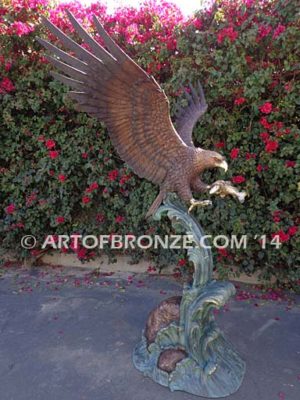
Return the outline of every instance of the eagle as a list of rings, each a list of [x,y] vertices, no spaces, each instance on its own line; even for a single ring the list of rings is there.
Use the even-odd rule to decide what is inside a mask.
[[[71,88],[69,95],[78,105],[78,109],[105,123],[112,143],[119,155],[140,178],[144,178],[159,186],[159,193],[146,215],[146,218],[154,214],[168,193],[174,191],[183,202],[189,203],[189,212],[196,206],[204,206],[212,203],[208,200],[197,201],[192,194],[207,191],[223,196],[230,194],[243,201],[245,194],[236,190],[229,182],[217,181],[210,186],[201,181],[201,175],[205,169],[222,168],[226,171],[228,166],[224,157],[217,152],[195,147],[192,138],[194,126],[208,108],[200,82],[196,87],[190,85],[190,93],[185,92],[188,102],[188,107],[177,107],[175,127],[171,119],[169,102],[167,96],[154,78],[148,74],[130,57],[118,45],[109,35],[97,18],[93,16],[94,24],[103,43],[103,47],[80,25],[71,12],[67,11],[68,19],[83,42],[83,46],[75,42],[47,19],[42,17],[44,24],[62,43],[72,54],[64,51],[43,39],[37,38],[40,44],[53,55],[46,55],[47,60],[62,73],[51,72],[54,78]]]

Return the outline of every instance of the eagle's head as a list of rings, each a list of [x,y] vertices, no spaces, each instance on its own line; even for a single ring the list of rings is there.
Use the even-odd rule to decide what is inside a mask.
[[[205,150],[197,148],[197,163],[201,169],[201,170],[217,168],[221,168],[225,170],[225,172],[227,171],[228,167],[228,165],[225,159],[225,157],[218,153],[214,151]]]

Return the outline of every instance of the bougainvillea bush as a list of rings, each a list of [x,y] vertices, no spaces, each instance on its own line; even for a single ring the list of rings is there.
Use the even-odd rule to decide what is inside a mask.
[[[21,256],[38,256],[45,236],[51,234],[162,234],[173,231],[167,220],[160,223],[145,220],[144,215],[157,193],[157,187],[137,177],[120,159],[112,148],[104,125],[82,113],[77,112],[73,103],[66,97],[66,89],[49,76],[50,67],[44,57],[44,52],[36,41],[36,36],[50,37],[40,23],[40,16],[45,15],[63,30],[78,40],[66,17],[64,10],[70,9],[93,35],[92,15],[96,14],[113,37],[144,69],[158,80],[169,96],[172,114],[177,102],[185,104],[183,92],[188,89],[188,82],[202,81],[210,108],[195,129],[195,143],[209,149],[215,149],[226,156],[230,165],[227,176],[217,172],[205,174],[205,180],[228,179],[249,194],[243,206],[232,199],[213,198],[213,209],[195,211],[209,235],[247,235],[248,240],[246,249],[230,248],[215,250],[216,266],[222,274],[227,272],[231,265],[238,265],[241,271],[249,273],[259,270],[265,279],[275,274],[278,283],[288,283],[294,287],[300,283],[299,264],[299,157],[297,153],[300,141],[296,108],[299,104],[299,59],[296,54],[300,31],[296,21],[297,2],[285,0],[263,1],[242,0],[234,1],[222,0],[188,18],[184,17],[178,8],[170,3],[150,1],[139,8],[120,8],[110,15],[100,2],[86,7],[76,2],[54,5],[46,0],[4,0],[0,9],[0,63],[1,205],[2,248],[18,250]],[[149,249],[126,251],[136,259],[147,255],[153,265],[163,266],[175,260],[180,268],[186,265],[184,252]],[[68,251],[74,251],[83,262],[95,256],[97,250],[88,250],[73,243]],[[35,250],[23,250],[20,244],[21,237],[28,234],[35,235],[38,241]]]

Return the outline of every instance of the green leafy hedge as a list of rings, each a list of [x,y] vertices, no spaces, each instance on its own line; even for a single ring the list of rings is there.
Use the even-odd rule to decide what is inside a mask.
[[[250,195],[242,206],[232,199],[213,198],[213,209],[195,211],[208,234],[248,235],[247,249],[223,249],[215,252],[217,269],[225,275],[230,265],[237,264],[243,272],[252,273],[259,268],[264,279],[275,273],[279,283],[287,282],[295,288],[300,283],[299,262],[299,148],[300,141],[297,108],[299,104],[299,56],[296,49],[300,40],[296,1],[219,1],[208,10],[199,11],[195,16],[185,19],[176,7],[167,3],[150,2],[137,10],[130,8],[119,9],[112,15],[107,14],[104,6],[100,4],[84,7],[77,2],[53,7],[44,0],[5,0],[0,12],[0,120],[1,152],[0,156],[2,249],[18,249],[20,256],[29,255],[20,245],[22,235],[31,234],[38,238],[38,246],[29,253],[34,257],[40,254],[39,246],[47,234],[153,234],[171,232],[169,222],[145,222],[144,215],[157,194],[157,187],[136,177],[122,162],[113,149],[104,126],[95,120],[75,110],[74,105],[66,96],[65,87],[49,78],[50,68],[43,57],[43,51],[35,40],[36,36],[48,37],[39,23],[39,15],[44,14],[66,31],[73,34],[64,13],[65,8],[70,9],[93,34],[91,14],[98,15],[109,32],[134,59],[160,82],[170,99],[172,113],[176,102],[185,103],[182,86],[199,79],[204,87],[209,108],[195,130],[195,142],[205,148],[217,150],[227,157],[230,167],[227,177]],[[129,251],[135,260],[147,255],[153,265],[163,266],[175,261],[184,266],[184,254],[170,251]],[[79,247],[73,249],[82,260],[87,260],[96,254]],[[204,175],[207,182],[226,177],[217,172]],[[281,243],[279,250],[271,242],[275,235]],[[259,240],[263,234],[266,239],[266,246]]]

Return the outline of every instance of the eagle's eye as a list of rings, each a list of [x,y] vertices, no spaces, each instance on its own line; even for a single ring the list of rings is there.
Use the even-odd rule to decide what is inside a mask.
[[[216,163],[221,163],[224,159],[225,158],[221,157],[214,156],[213,158]]]

